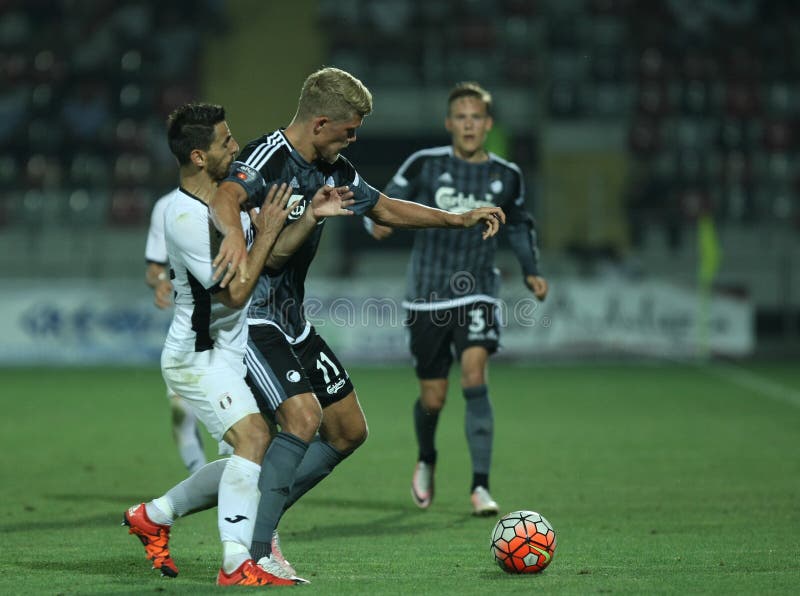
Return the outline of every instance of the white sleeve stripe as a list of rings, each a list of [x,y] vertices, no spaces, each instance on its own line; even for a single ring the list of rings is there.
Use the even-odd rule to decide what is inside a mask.
[[[281,137],[278,131],[269,137],[266,142],[259,145],[251,154],[244,163],[258,170],[259,170],[272,154],[276,148],[284,144],[282,136]]]
[[[280,394],[276,389],[265,369],[261,365],[252,349],[248,344],[245,354],[245,362],[250,373],[258,387],[265,396],[273,411],[277,409],[281,402],[280,398]]]
[[[521,176],[522,174],[521,170],[517,164],[513,162],[504,159],[493,153],[490,153],[490,158],[511,169]]]
[[[266,153],[262,152],[262,154],[256,160],[252,155],[247,161],[248,165],[260,171],[263,166],[269,159],[282,145],[277,143],[276,145],[268,146],[265,148]]]
[[[452,149],[451,146],[441,146],[443,147],[438,147],[423,149],[411,154],[403,163],[398,170],[396,174],[403,175],[410,165],[418,158],[426,156],[440,156],[450,154]]]

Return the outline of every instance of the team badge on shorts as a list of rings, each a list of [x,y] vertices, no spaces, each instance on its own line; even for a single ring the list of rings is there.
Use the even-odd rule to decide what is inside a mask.
[[[295,383],[300,381],[301,379],[301,374],[296,370],[291,370],[286,373],[286,379],[290,382]]]

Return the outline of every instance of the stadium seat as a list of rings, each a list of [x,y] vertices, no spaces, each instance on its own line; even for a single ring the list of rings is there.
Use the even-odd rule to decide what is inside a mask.
[[[629,131],[628,140],[628,146],[630,151],[638,157],[644,155],[649,156],[659,151],[661,142],[659,122],[654,119],[646,117],[637,117],[634,121]]]
[[[794,149],[795,141],[795,135],[792,123],[784,119],[771,118],[764,124],[763,135],[763,145],[766,150],[772,153],[778,153],[790,151]]]
[[[109,213],[109,225],[121,227],[140,226],[145,224],[148,220],[153,201],[152,199],[151,192],[144,188],[128,188],[114,191],[111,196],[111,203]]]

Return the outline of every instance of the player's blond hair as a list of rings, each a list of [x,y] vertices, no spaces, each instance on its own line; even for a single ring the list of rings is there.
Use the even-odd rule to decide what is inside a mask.
[[[459,82],[451,89],[448,99],[448,114],[454,101],[464,97],[473,97],[483,102],[486,106],[487,114],[492,115],[492,97],[490,93],[479,84],[473,81]]]
[[[303,85],[298,103],[298,107],[295,119],[300,120],[307,120],[319,116],[325,116],[334,121],[349,120],[357,115],[363,117],[372,112],[372,95],[365,85],[357,78],[345,71],[334,67],[325,67],[308,76]]]

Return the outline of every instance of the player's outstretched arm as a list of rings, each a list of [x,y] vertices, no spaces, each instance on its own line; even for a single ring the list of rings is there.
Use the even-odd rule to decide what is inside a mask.
[[[291,209],[287,204],[292,194],[292,188],[285,183],[280,186],[273,185],[270,189],[260,210],[252,209],[249,215],[256,229],[255,239],[244,262],[245,277],[237,276],[232,279],[225,290],[219,292],[218,297],[223,303],[232,308],[241,308],[247,303],[262,269],[273,248]]]
[[[353,194],[347,186],[335,187],[324,185],[318,189],[300,220],[287,227],[280,235],[266,263],[267,267],[271,269],[280,269],[304,242],[322,218],[354,214],[347,208],[354,203]]]
[[[457,214],[419,204],[414,202],[390,198],[385,195],[381,194],[376,204],[367,214],[372,220],[379,224],[396,228],[428,228],[432,227],[451,228],[466,228],[481,224],[485,225],[483,239],[496,235],[501,223],[505,223],[505,215],[501,207],[481,207],[461,214]]]
[[[219,251],[212,264],[215,269],[213,277],[215,281],[222,275],[220,287],[225,288],[238,272],[241,283],[247,281],[247,273],[245,262],[247,255],[247,250],[243,231],[241,227],[240,210],[240,205],[247,197],[245,190],[238,184],[231,182],[222,182],[217,189],[209,204],[211,216],[214,224],[224,236]]]

